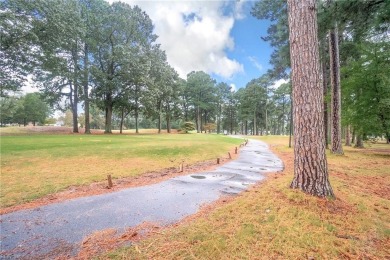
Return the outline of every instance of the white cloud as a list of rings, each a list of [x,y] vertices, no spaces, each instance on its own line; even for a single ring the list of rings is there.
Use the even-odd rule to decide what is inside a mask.
[[[230,86],[231,88],[231,92],[235,92],[237,89],[235,84],[233,83],[231,83]]]
[[[244,67],[236,60],[227,57],[226,50],[234,50],[234,40],[230,35],[235,19],[242,19],[242,5],[241,0],[235,3],[228,1],[158,1],[124,0],[131,5],[138,5],[149,15],[155,26],[155,33],[160,37],[156,40],[166,52],[168,61],[178,72],[181,77],[185,78],[188,73],[192,71],[202,70],[208,73],[213,73],[227,79],[232,77],[233,75],[244,71]],[[231,14],[227,16],[223,14],[223,10],[228,4],[233,4]]]
[[[234,17],[237,19],[243,19],[245,18],[244,7],[244,2],[248,0],[236,0],[235,3],[233,11],[234,9]]]
[[[257,57],[249,56],[248,59],[250,60],[254,67],[255,67],[260,71],[264,70],[263,69],[262,63],[261,65],[256,58]]]
[[[288,81],[290,80],[281,79],[276,81],[275,81],[273,85],[270,86],[271,89],[275,89],[279,88],[282,84],[290,82]]]

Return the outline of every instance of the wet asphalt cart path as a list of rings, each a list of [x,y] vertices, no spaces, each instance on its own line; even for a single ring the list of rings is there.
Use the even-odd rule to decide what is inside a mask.
[[[163,182],[151,185],[126,189],[111,193],[74,199],[33,209],[24,210],[2,215],[0,222],[1,231],[0,235],[1,245],[0,259],[39,258],[55,255],[56,249],[61,248],[71,255],[76,255],[83,238],[97,231],[111,228],[121,230],[146,222],[157,222],[163,224],[170,224],[176,222],[189,215],[196,213],[201,205],[215,201],[223,194],[236,194],[246,189],[248,186],[264,179],[267,173],[281,171],[283,167],[283,162],[269,150],[267,145],[263,142],[255,140],[250,140],[247,145],[241,149],[237,159],[227,163],[213,171],[197,173],[173,178]]]

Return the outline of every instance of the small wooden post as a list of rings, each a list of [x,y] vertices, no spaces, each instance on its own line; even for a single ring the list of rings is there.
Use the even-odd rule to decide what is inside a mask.
[[[184,166],[182,162],[179,167],[179,172],[183,172],[184,170]]]
[[[238,149],[239,148],[235,147],[235,154],[237,154]]]
[[[220,164],[220,158],[217,158],[217,164]]]
[[[111,175],[107,175],[108,185],[108,187],[109,189],[113,187],[113,185]]]
[[[231,153],[229,151],[228,153],[229,159],[232,159]]]

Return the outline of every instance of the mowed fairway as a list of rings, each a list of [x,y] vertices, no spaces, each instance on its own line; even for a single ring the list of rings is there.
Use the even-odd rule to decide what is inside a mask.
[[[147,172],[172,167],[177,167],[182,161],[186,164],[191,164],[212,159],[221,156],[226,156],[226,152],[238,145],[243,140],[220,135],[203,134],[123,135],[55,135],[33,134],[35,135],[1,136],[1,204],[2,208],[33,200],[49,194],[57,192],[73,185],[82,185],[105,180],[109,174],[116,178],[140,175]]]

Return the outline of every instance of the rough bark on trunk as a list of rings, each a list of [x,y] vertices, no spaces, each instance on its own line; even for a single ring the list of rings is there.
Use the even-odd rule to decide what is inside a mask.
[[[343,154],[342,142],[341,135],[341,102],[340,79],[339,51],[338,40],[338,34],[337,25],[335,25],[335,28],[329,32],[329,44],[330,64],[331,86],[331,152],[334,154]]]
[[[323,106],[323,91],[321,79],[319,55],[317,29],[316,4],[315,0],[288,0],[289,32],[291,62],[292,74],[293,95],[294,137],[294,177],[290,186],[291,188],[300,189],[306,193],[321,197],[329,196],[335,197],[329,181],[325,148]]]

